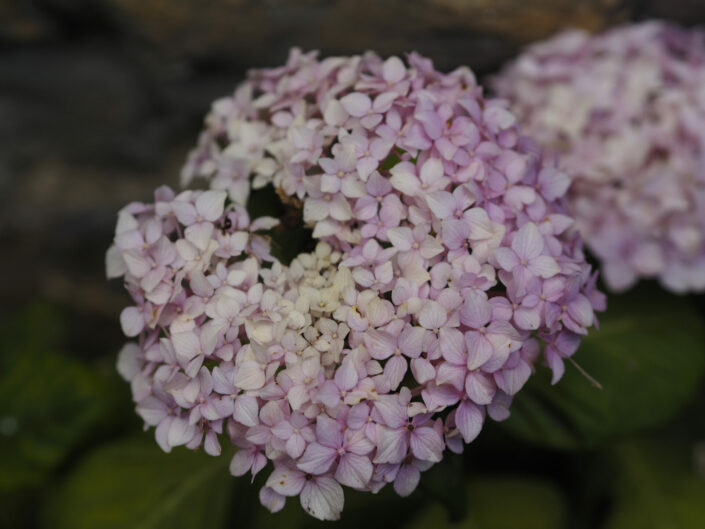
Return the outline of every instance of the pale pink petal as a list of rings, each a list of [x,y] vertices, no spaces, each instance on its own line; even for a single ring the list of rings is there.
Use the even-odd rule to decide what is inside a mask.
[[[331,217],[339,221],[346,221],[352,218],[352,209],[347,199],[342,195],[339,194],[334,196],[330,203],[329,209]]]
[[[400,463],[406,457],[408,449],[408,437],[406,433],[397,429],[393,429],[379,426],[377,444],[377,451],[374,460],[375,463]]]
[[[458,219],[451,218],[449,219],[445,219],[442,224],[442,238],[445,245],[452,250],[463,247],[468,242],[468,238],[470,234],[470,226],[468,222]]]
[[[421,166],[420,173],[420,178],[422,182],[429,184],[434,183],[442,178],[444,173],[443,170],[443,165],[440,159],[434,158],[430,158]]]
[[[507,271],[511,271],[519,265],[519,259],[516,253],[512,249],[504,247],[494,249],[494,256],[499,266],[503,269]]]
[[[148,396],[137,404],[136,411],[145,422],[145,423],[151,426],[155,426],[159,424],[167,417],[168,411],[167,405],[162,401],[152,396]]]
[[[306,482],[305,474],[301,472],[284,467],[279,467],[274,470],[267,480],[266,485],[279,494],[286,496],[296,496],[301,492]]]
[[[344,109],[351,115],[355,117],[360,117],[365,115],[372,107],[372,101],[367,95],[357,92],[353,92],[343,97],[340,101]]]
[[[396,389],[403,379],[403,378],[407,371],[408,367],[406,360],[401,355],[394,355],[386,363],[384,367],[384,374],[387,378],[392,389]]]
[[[255,397],[247,395],[241,395],[235,399],[233,415],[234,419],[245,426],[252,427],[259,423],[259,406]]]
[[[122,256],[129,271],[134,277],[140,278],[147,274],[151,269],[152,267],[149,261],[141,254],[133,250],[127,250],[122,253]]]
[[[127,307],[120,313],[120,323],[124,334],[129,337],[134,337],[140,334],[145,325],[145,320],[143,312],[137,307],[131,306],[133,307]]]
[[[580,294],[568,303],[567,309],[570,316],[578,323],[584,327],[588,327],[592,325],[594,320],[594,310],[592,304],[584,295]]]
[[[489,301],[481,294],[469,295],[466,298],[460,311],[460,316],[461,322],[470,327],[476,329],[483,327],[489,322],[492,316],[492,306]]]
[[[455,207],[455,201],[451,193],[444,191],[437,191],[426,195],[425,199],[427,204],[436,217],[443,219],[449,217],[453,214]]]
[[[545,279],[553,277],[561,271],[560,267],[553,257],[542,255],[530,260],[526,267],[534,274]]]
[[[373,470],[373,466],[369,458],[365,456],[352,453],[346,453],[340,459],[335,475],[335,479],[343,485],[353,488],[361,489],[367,486],[372,476]]]
[[[298,468],[307,473],[317,475],[326,473],[333,463],[337,456],[337,450],[315,442],[308,445],[304,453],[299,460],[297,464]]]
[[[371,329],[364,334],[363,339],[368,351],[372,357],[379,360],[383,360],[389,357],[394,352],[395,346],[394,339],[389,333],[375,329]]]
[[[309,401],[309,396],[308,389],[305,385],[302,384],[291,387],[287,393],[287,398],[293,410],[300,410],[305,403]]]
[[[319,442],[325,446],[337,449],[342,445],[342,435],[339,423],[335,420],[324,415],[319,415],[316,424],[316,435]]]
[[[286,442],[286,451],[289,456],[294,459],[298,458],[302,455],[306,446],[305,441],[301,435],[297,434],[289,436]]]
[[[415,457],[423,461],[439,462],[442,458],[442,453],[444,446],[442,437],[436,429],[429,427],[422,427],[412,430],[410,437],[410,445],[411,451]]]
[[[399,348],[404,355],[410,358],[416,358],[421,354],[422,350],[423,339],[425,335],[425,330],[420,327],[407,327],[400,335],[398,341]]]
[[[327,477],[319,477],[306,482],[300,497],[301,504],[305,511],[316,518],[322,520],[339,520],[344,504],[344,496],[342,488],[334,479]]]
[[[252,466],[254,459],[254,455],[252,451],[243,449],[236,452],[232,459],[229,467],[230,473],[234,476],[241,476],[248,472]]]
[[[474,403],[479,405],[490,404],[496,391],[496,385],[490,377],[478,371],[469,373],[466,378],[465,389],[466,393]]]
[[[392,395],[385,395],[376,400],[374,404],[376,410],[381,414],[385,424],[392,428],[397,428],[405,424],[408,419],[408,414],[405,406],[401,404],[396,396]]]
[[[397,56],[392,56],[385,61],[383,67],[383,77],[386,82],[390,84],[395,84],[402,80],[406,74],[406,69],[403,62]]]
[[[343,105],[337,100],[334,99],[329,101],[325,109],[324,116],[325,122],[329,125],[338,126],[344,123],[348,116],[348,114],[345,109]]]
[[[261,365],[257,362],[247,360],[235,367],[234,385],[244,390],[255,390],[261,388],[265,382],[265,375]]]
[[[488,215],[486,210],[479,207],[468,209],[464,214],[464,219],[469,223],[469,238],[475,240],[482,240],[491,238],[494,234],[493,224]]]
[[[176,416],[172,422],[168,434],[168,442],[170,446],[179,446],[188,443],[193,437],[196,430],[194,425],[190,424],[188,420]]]
[[[552,167],[544,167],[539,173],[538,179],[543,195],[547,200],[552,201],[564,195],[569,187],[571,182],[570,177],[565,173]]]
[[[329,203],[323,199],[309,197],[305,199],[303,211],[304,219],[307,222],[313,222],[320,221],[328,217],[329,211]]]
[[[416,488],[420,480],[420,472],[418,468],[412,464],[406,464],[401,466],[394,482],[393,489],[402,497],[408,497]]]
[[[189,361],[195,357],[200,352],[201,346],[200,340],[195,333],[189,331],[187,332],[181,332],[172,334],[172,342],[177,358],[180,362],[184,363]]]
[[[425,303],[418,316],[419,324],[426,329],[434,330],[435,329],[439,329],[444,325],[447,320],[447,312],[440,304],[432,300],[427,300]]]
[[[271,488],[265,486],[260,489],[259,496],[260,503],[270,512],[273,513],[279,512],[285,505],[285,497],[282,495],[276,492]]]
[[[350,390],[358,383],[358,374],[354,364],[349,358],[345,358],[340,366],[336,371],[334,378],[336,384],[343,390]]]
[[[415,358],[411,360],[411,369],[415,379],[418,383],[423,384],[431,380],[435,377],[436,373],[434,366],[425,358]]]
[[[227,191],[222,191],[210,190],[202,193],[196,200],[195,205],[197,212],[202,219],[207,221],[214,222],[222,216],[224,209],[224,203],[227,197]]]
[[[540,324],[541,319],[539,308],[538,306],[533,308],[519,307],[514,311],[514,320],[520,329],[529,330],[537,330]]]
[[[393,187],[402,193],[409,196],[416,196],[420,191],[420,183],[413,171],[402,164],[398,164],[390,170],[392,176],[389,180]]]
[[[389,240],[395,248],[402,252],[405,252],[411,250],[414,239],[411,229],[407,227],[398,227],[394,228],[388,229],[386,233]]]
[[[457,427],[466,443],[472,442],[481,431],[484,419],[484,414],[481,408],[469,401],[463,400],[457,409],[455,419]]]
[[[444,358],[453,364],[458,365],[462,365],[466,363],[466,352],[465,339],[463,333],[457,329],[444,327],[440,329],[439,337],[440,341],[440,350]]]
[[[529,260],[534,258],[540,255],[544,248],[544,240],[536,224],[527,221],[519,230],[515,235],[512,241],[511,246],[518,258]]]
[[[133,380],[140,372],[142,368],[142,363],[139,358],[140,347],[135,342],[129,342],[123,346],[118,355],[117,368],[119,374],[127,381]]]
[[[204,451],[209,455],[215,457],[221,455],[221,447],[216,434],[213,430],[209,430],[204,439]]]

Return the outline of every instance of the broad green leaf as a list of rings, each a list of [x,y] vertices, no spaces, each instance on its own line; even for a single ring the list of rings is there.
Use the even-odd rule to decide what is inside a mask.
[[[450,520],[455,521],[463,519],[467,516],[468,510],[467,499],[468,495],[467,476],[463,464],[463,457],[457,454],[447,453],[441,462],[435,465],[426,472],[422,473],[419,488],[425,496],[438,501],[445,508],[448,513]]]
[[[571,363],[566,363],[566,375],[557,385],[551,387],[549,370],[540,368],[538,373],[516,397],[512,407],[512,416],[503,424],[509,431],[524,439],[557,448],[576,449],[595,447],[615,437],[661,424],[684,406],[692,397],[705,369],[705,326],[701,317],[687,298],[680,298],[646,287],[622,296],[614,296],[609,300],[608,309],[600,318],[600,329],[589,334],[574,357],[581,367],[602,385],[602,389],[595,388]]]
[[[426,529],[430,528],[437,529],[450,529],[451,525],[448,518],[448,514],[445,508],[439,503],[433,503],[414,516],[411,522],[405,526],[405,529]]]
[[[619,475],[614,508],[606,525],[606,529],[691,529],[705,527],[705,478],[694,471],[691,459],[692,449],[688,446],[675,446],[671,444],[641,443],[629,443],[620,446],[617,450]]]
[[[138,438],[123,440],[100,448],[90,454],[71,470],[64,482],[59,484],[55,494],[45,505],[42,515],[44,527],[55,529],[162,529],[222,528],[225,520],[231,488],[235,480],[228,472],[229,452],[219,457],[211,457],[203,453],[179,448],[168,454],[161,451],[151,436],[146,434]]]
[[[565,499],[553,484],[540,479],[527,477],[499,476],[501,477],[479,477],[470,481],[467,494],[467,516],[462,520],[455,523],[449,521],[447,512],[438,504],[430,506],[415,516],[413,522],[407,525],[407,529],[423,529],[432,527],[436,529],[559,529],[565,526],[566,514]]]
[[[53,350],[60,331],[60,316],[46,306],[35,305],[19,315],[3,330],[0,379],[0,494],[38,485],[79,446],[106,416],[114,403],[114,399],[104,377],[76,360]]]

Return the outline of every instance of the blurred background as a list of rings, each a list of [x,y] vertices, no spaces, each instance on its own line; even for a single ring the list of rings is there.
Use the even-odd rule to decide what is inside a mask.
[[[227,454],[217,460],[181,449],[165,456],[133,412],[129,389],[115,374],[115,355],[124,341],[117,318],[129,299],[119,283],[105,281],[103,257],[111,241],[117,210],[132,200],[149,200],[153,189],[161,184],[178,185],[178,171],[195,140],[211,101],[230,92],[249,68],[279,65],[291,46],[321,50],[322,55],[353,54],[372,48],[384,56],[414,50],[431,57],[441,71],[467,64],[482,78],[516,55],[523,46],[571,26],[595,30],[632,20],[667,18],[686,25],[705,24],[705,0],[375,0],[0,0],[0,249],[0,444],[0,528],[314,527],[320,524],[304,515],[292,500],[282,514],[269,515],[257,503],[257,487],[227,475]],[[572,369],[558,387],[549,389],[544,369],[517,398],[509,422],[489,425],[463,457],[450,457],[426,475],[413,499],[401,500],[388,490],[376,496],[347,494],[341,527],[459,527],[483,529],[562,528],[705,528],[705,350],[703,297],[672,297],[653,285],[642,285],[626,296],[612,299],[600,333],[586,341],[578,360],[605,388],[598,391]]]

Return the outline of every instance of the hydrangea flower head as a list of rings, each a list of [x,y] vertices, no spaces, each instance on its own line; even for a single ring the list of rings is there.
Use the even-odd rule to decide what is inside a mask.
[[[114,245],[108,252],[108,275],[123,278],[134,302],[120,317],[126,335],[138,338],[121,351],[118,368],[131,383],[139,415],[156,429],[156,440],[164,450],[181,445],[219,455],[223,441],[239,447],[229,466],[234,475],[269,473],[259,499],[275,512],[294,496],[311,515],[321,519],[338,519],[344,503],[343,487],[374,492],[389,484],[403,497],[415,490],[422,472],[441,460],[446,450],[459,452],[480,433],[485,418],[506,419],[512,396],[525,384],[542,352],[556,379],[604,304],[562,201],[568,177],[543,161],[540,151],[519,133],[514,117],[500,102],[485,99],[468,68],[442,75],[418,54],[384,60],[375,55],[322,59],[293,50],[285,67],[254,71],[232,96],[215,102],[202,134],[182,173],[183,184],[206,183],[207,191],[158,189],[153,204],[132,203],[120,213]],[[278,221],[270,216],[251,220],[245,207],[252,190],[271,185],[283,201],[300,208],[316,243],[289,263],[278,261],[271,253],[268,232]]]
[[[512,108],[530,135],[560,155],[560,166],[575,179],[569,195],[570,210],[591,251],[600,259],[607,285],[616,291],[631,287],[639,278],[658,278],[665,287],[676,292],[705,291],[705,101],[705,30],[685,29],[658,21],[615,28],[595,37],[581,31],[570,31],[531,47],[494,82],[498,93],[512,102]]]

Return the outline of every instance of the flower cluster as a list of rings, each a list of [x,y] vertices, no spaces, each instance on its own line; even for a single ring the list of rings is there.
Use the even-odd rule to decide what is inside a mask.
[[[569,208],[591,251],[600,259],[605,279],[612,290],[626,290],[640,278],[657,277],[666,288],[676,292],[705,291],[705,102],[705,30],[686,30],[666,23],[650,22],[613,29],[595,37],[580,31],[570,31],[531,47],[494,82],[499,95],[508,98],[527,132],[560,155],[562,167],[575,179],[570,193]]]
[[[565,174],[545,163],[533,144],[520,136],[513,115],[499,102],[484,99],[470,71],[463,68],[446,75],[436,72],[428,60],[411,53],[408,66],[395,56],[384,61],[375,55],[321,60],[294,50],[285,67],[254,72],[232,97],[215,102],[204,131],[183,172],[184,185],[197,178],[207,181],[208,191],[157,191],[154,204],[130,204],[120,213],[114,246],[108,251],[108,275],[123,278],[136,304],[122,312],[123,331],[139,340],[123,348],[118,369],[131,383],[138,411],[165,451],[181,444],[217,455],[224,438],[239,448],[229,467],[234,475],[254,474],[273,463],[259,498],[272,512],[281,509],[287,496],[299,496],[302,506],[317,519],[337,519],[343,507],[343,486],[375,492],[390,483],[401,496],[413,492],[423,471],[442,459],[445,449],[458,452],[478,435],[486,415],[498,421],[507,417],[512,396],[525,384],[542,352],[557,381],[563,373],[563,360],[571,356],[605,304],[561,200],[570,182]],[[277,221],[267,216],[251,221],[245,209],[251,189],[273,184],[283,201],[299,206],[317,242],[313,253],[302,253],[289,264],[272,258],[266,233]]]

